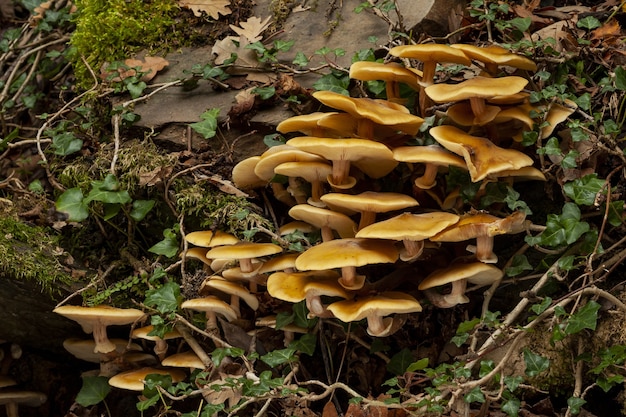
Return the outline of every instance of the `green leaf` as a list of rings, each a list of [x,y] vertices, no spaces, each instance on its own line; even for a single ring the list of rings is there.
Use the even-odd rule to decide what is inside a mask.
[[[520,407],[521,409],[521,404],[520,400],[514,397],[505,400],[503,400],[501,408],[509,417],[517,417],[519,413]]]
[[[82,378],[82,386],[75,399],[77,403],[84,407],[88,407],[99,403],[104,400],[112,388],[108,383],[108,378],[101,376],[86,376]]]
[[[346,77],[338,78],[332,74],[327,74],[318,79],[312,86],[317,90],[326,90],[349,96],[348,87],[349,79],[346,75]]]
[[[66,156],[81,150],[83,145],[83,141],[75,136],[72,132],[64,132],[53,136],[52,141],[52,146],[54,150],[54,155]]]
[[[213,362],[218,367],[222,361],[226,357],[232,357],[230,358],[242,357],[245,353],[243,349],[234,347],[230,348],[218,348],[214,349],[211,353],[211,358]]]
[[[317,338],[315,334],[311,333],[307,333],[302,336],[297,340],[290,343],[289,348],[293,348],[300,352],[304,353],[310,356],[312,356],[315,351]]]
[[[600,21],[595,17],[591,16],[586,16],[578,21],[576,25],[579,28],[587,29],[588,30],[592,30],[598,28],[602,25]]]
[[[429,362],[429,358],[423,358],[412,363],[406,368],[406,372],[413,372],[420,371],[428,367]]]
[[[549,297],[545,297],[540,304],[535,304],[530,307],[532,312],[538,315],[545,311],[551,304],[553,300]]]
[[[590,230],[589,224],[580,220],[581,214],[580,210],[576,204],[572,203],[565,203],[563,207],[563,211],[561,215],[549,214],[546,223],[546,229],[536,237],[528,236],[524,240],[530,245],[542,245],[556,247],[567,244],[571,244],[578,240],[582,235]]]
[[[532,22],[530,17],[522,18],[518,17],[510,20],[507,22],[510,24],[516,29],[522,32],[526,32],[529,29]]]
[[[505,272],[508,277],[516,276],[520,274],[524,271],[527,271],[535,269],[530,265],[525,255],[521,254],[517,254],[513,256],[513,257],[509,266],[505,268]]]
[[[120,183],[114,175],[109,173],[103,181],[91,181],[92,188],[91,190],[85,199],[85,203],[88,203],[92,201],[98,201],[111,204],[124,204],[128,203],[132,200],[127,190],[119,190]]]
[[[292,40],[287,40],[289,41],[281,40],[277,40],[273,42],[273,46],[277,51],[281,52],[285,52],[290,50],[296,41]]]
[[[505,385],[509,391],[514,392],[523,381],[524,378],[521,376],[505,376],[503,379]]]
[[[275,367],[284,363],[288,363],[294,360],[294,355],[296,352],[296,348],[288,347],[290,348],[281,349],[272,351],[260,357],[261,360],[271,367]]]
[[[475,387],[464,396],[464,401],[469,404],[474,402],[483,403],[485,402],[485,397],[481,390],[482,389],[478,386],[476,387]]]
[[[479,377],[482,378],[488,374],[493,370],[495,366],[495,362],[492,360],[483,360],[480,362]]]
[[[80,188],[72,188],[67,190],[62,194],[58,198],[55,205],[57,211],[67,214],[70,221],[81,221],[86,219],[89,215],[88,207],[83,198],[83,194]]]
[[[269,87],[257,87],[252,90],[252,94],[253,93],[259,96],[262,100],[266,100],[274,96],[276,92],[275,87],[271,86],[267,86]]]
[[[526,367],[525,374],[531,377],[536,376],[542,372],[546,371],[549,367],[550,363],[549,359],[541,356],[532,352],[528,349],[524,349],[523,354]]]
[[[410,349],[404,348],[399,352],[392,357],[390,361],[387,365],[387,370],[391,373],[395,375],[402,375],[407,369],[414,361]]]
[[[569,335],[577,333],[585,329],[595,330],[597,323],[597,313],[601,307],[600,304],[592,300],[586,304],[575,313],[567,320],[567,324],[564,329],[565,333]]]
[[[613,226],[617,226],[621,225],[624,221],[624,208],[625,204],[626,204],[624,200],[619,200],[615,201],[611,201],[608,211],[608,222]],[[603,211],[606,206],[600,210]]]
[[[295,56],[295,57],[292,62],[293,64],[301,67],[305,67],[309,63],[309,59],[305,56],[303,52],[299,51],[298,51]]]
[[[259,380],[255,381],[246,378],[242,378],[242,395],[246,396],[255,397],[260,397],[269,392],[273,389],[279,387],[283,384],[283,379],[279,377],[275,378],[271,378],[272,372],[268,370],[262,372],[259,376]]]
[[[151,211],[155,204],[155,200],[133,200],[132,208],[129,215],[134,221],[138,222],[144,219],[147,214]]]
[[[567,183],[563,185],[563,190],[567,196],[571,198],[577,205],[593,205],[597,194],[604,189],[605,180],[597,178],[597,174],[593,173]]]
[[[147,250],[158,255],[163,255],[169,258],[174,257],[178,251],[179,245],[176,235],[172,229],[165,229],[163,232],[164,239],[151,247]]]
[[[626,70],[624,67],[620,66],[616,66],[615,69],[615,87],[620,90],[625,91],[626,91]]]
[[[165,314],[177,311],[182,301],[182,297],[180,293],[180,285],[171,281],[166,283],[160,288],[146,291],[146,297],[144,302],[147,306],[156,308],[160,313]]]
[[[130,94],[133,99],[140,97],[147,86],[146,82],[141,81],[136,83],[129,82],[126,86]]]
[[[581,409],[581,408],[586,402],[587,401],[582,398],[578,397],[573,397],[568,398],[567,403],[569,408],[572,415],[576,415],[580,413]]]
[[[201,120],[202,121],[190,124],[190,127],[195,131],[201,135],[206,139],[210,139],[216,135],[218,122],[217,118],[219,114],[220,110],[219,108],[214,108],[204,112],[200,116]]]

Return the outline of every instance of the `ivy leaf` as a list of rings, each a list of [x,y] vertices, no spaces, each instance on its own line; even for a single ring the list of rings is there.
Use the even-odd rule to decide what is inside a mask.
[[[593,173],[567,183],[563,185],[563,190],[567,196],[571,198],[577,205],[593,205],[597,194],[602,191],[605,183],[605,180],[597,178],[597,174]]]
[[[160,313],[165,314],[177,311],[182,300],[182,297],[180,293],[180,286],[176,283],[171,281],[164,284],[161,288],[146,291],[145,305],[156,308]]]
[[[316,338],[315,334],[311,333],[307,333],[298,339],[289,344],[289,348],[293,348],[300,352],[304,353],[310,356],[312,356],[315,351],[317,338]]]
[[[225,357],[230,357],[234,358],[244,356],[244,350],[240,348],[233,347],[231,348],[218,348],[214,349],[211,353],[211,359],[216,366],[219,366],[222,361]]]
[[[295,348],[290,347],[284,349],[274,350],[260,357],[261,360],[271,367],[275,367],[279,365],[293,361],[296,350]]]
[[[173,229],[165,229],[163,232],[164,239],[151,247],[147,250],[158,255],[163,255],[169,258],[174,257],[178,251],[179,246],[177,238],[175,233]]]
[[[482,389],[478,386],[476,387],[475,387],[464,396],[464,401],[469,404],[474,402],[483,403],[485,402],[485,397],[481,390]]]
[[[217,131],[217,117],[221,109],[217,108],[212,109],[208,110],[201,114],[200,117],[202,121],[190,124],[190,127],[195,131],[201,135],[206,139],[209,139],[215,136]]]
[[[91,190],[85,199],[85,203],[88,203],[92,201],[98,201],[110,204],[124,204],[128,203],[132,200],[127,190],[119,190],[120,183],[113,174],[108,174],[103,181],[92,181],[92,188]]]
[[[533,268],[528,261],[525,255],[521,254],[516,254],[512,259],[510,266],[505,268],[505,272],[508,277],[512,277],[516,276],[520,274],[524,271],[533,270]]]
[[[295,57],[292,62],[293,64],[301,67],[305,67],[309,63],[309,59],[305,56],[303,52],[299,51],[298,51],[295,56]]]
[[[104,400],[112,388],[108,383],[108,378],[101,376],[83,376],[82,386],[76,397],[76,402],[85,408],[99,403]]]
[[[514,397],[502,401],[503,402],[501,408],[509,417],[517,417],[519,413],[520,407],[521,409],[521,404],[520,400]]]
[[[578,397],[573,397],[568,398],[567,403],[572,415],[576,415],[579,414],[583,405],[586,404],[586,400],[583,399]]]
[[[577,333],[585,329],[595,330],[597,323],[597,313],[600,308],[600,304],[592,300],[571,316],[568,320],[564,332],[569,335]]]
[[[532,352],[528,349],[524,349],[523,353],[524,357],[524,361],[526,366],[525,374],[529,376],[534,377],[548,369],[550,364],[550,359],[546,358]]]
[[[407,367],[406,372],[413,372],[420,371],[428,367],[429,362],[429,358],[423,358],[412,363]]]
[[[67,190],[62,194],[58,198],[55,205],[57,211],[67,214],[70,221],[76,221],[78,222],[87,219],[89,215],[88,207],[84,200],[83,194],[80,188],[72,188]]]
[[[326,90],[338,93],[349,96],[348,87],[349,79],[346,77],[338,78],[332,74],[327,74],[318,79],[313,85],[316,90]]]
[[[561,215],[552,214],[548,215],[546,222],[546,229],[536,237],[528,236],[524,240],[530,245],[543,245],[552,247],[556,247],[567,244],[571,244],[578,240],[582,235],[590,230],[589,224],[585,222],[580,221],[581,213],[577,205],[573,203],[566,203],[563,207],[563,211]]]
[[[395,375],[402,375],[414,361],[413,357],[410,350],[404,348],[399,352],[392,357],[390,361],[387,365],[387,370],[391,373]]]
[[[53,136],[52,141],[52,146],[54,150],[54,155],[66,156],[81,150],[83,145],[83,141],[75,136],[72,132],[64,132]]]
[[[626,70],[625,68],[621,66],[617,66],[615,69],[615,87],[620,90],[625,91],[626,89]]]
[[[247,396],[253,397],[257,397],[262,396],[267,393],[274,388],[280,387],[283,383],[283,379],[279,377],[277,378],[271,378],[272,372],[268,370],[262,372],[259,376],[259,381],[254,381],[250,379],[243,378],[242,395]]]
[[[138,222],[144,219],[148,212],[153,208],[155,204],[155,200],[133,200],[132,208],[129,215],[134,221]]]
[[[545,311],[551,304],[553,299],[549,297],[545,297],[540,304],[535,304],[530,307],[533,312],[538,315]]]
[[[601,23],[596,17],[590,16],[586,16],[578,21],[576,25],[577,27],[589,30],[593,30],[603,25]]]

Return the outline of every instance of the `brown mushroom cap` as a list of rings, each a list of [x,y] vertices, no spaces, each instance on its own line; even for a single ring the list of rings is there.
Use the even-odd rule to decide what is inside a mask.
[[[176,369],[163,369],[146,367],[140,369],[123,372],[114,376],[109,379],[109,385],[117,388],[135,391],[143,391],[144,387],[144,381],[147,376],[151,374],[168,375],[172,378],[172,382],[179,382],[185,379],[186,375],[184,371]]]
[[[223,246],[214,247],[206,253],[206,257],[210,259],[238,259],[243,272],[249,272],[254,269],[251,262],[252,259],[275,254],[282,252],[282,248],[280,246],[270,243],[241,242],[236,244]]]
[[[191,368],[200,369],[205,369],[205,366],[201,359],[192,351],[187,351],[185,352],[177,353],[164,358],[161,362],[162,366],[175,367]]]
[[[116,346],[108,338],[106,332],[106,327],[110,325],[124,325],[133,323],[143,317],[145,313],[143,311],[135,309],[123,309],[106,306],[101,306],[89,307],[65,305],[54,309],[53,312],[64,316],[79,323],[86,333],[93,333],[96,344],[93,352],[100,353],[107,353],[115,350]]]
[[[404,83],[414,90],[418,91],[420,87],[418,80],[420,80],[423,74],[421,71],[415,70],[396,63],[383,63],[368,61],[357,61],[350,66],[349,77],[355,79],[363,81],[372,81],[381,80],[386,82],[386,95],[388,100],[396,102],[400,102],[400,92],[399,83]]]
[[[236,283],[219,278],[211,277],[203,282],[200,289],[200,293],[202,294],[213,289],[238,298],[242,299],[248,306],[254,310],[257,310],[259,306],[259,302],[256,296],[250,293],[248,289]],[[231,300],[231,306],[236,312],[239,307],[238,302],[236,302],[236,308]]]
[[[524,78],[516,76],[510,76],[495,78],[482,77],[478,76],[467,80],[457,84],[437,84],[429,86],[425,90],[429,97],[435,102],[440,103],[454,102],[469,99],[475,97],[484,99],[499,95],[510,95],[518,93],[527,85],[528,81]]]
[[[462,51],[470,58],[488,64],[487,69],[494,74],[494,66],[496,70],[498,66],[508,66],[530,71],[536,71],[537,67],[536,63],[530,59],[520,55],[513,53],[506,49],[496,45],[492,45],[485,47],[480,47],[468,44],[452,44],[451,47],[456,48]]]
[[[320,271],[294,272],[293,273],[275,272],[268,277],[267,286],[268,293],[273,297],[282,300],[294,303],[306,300],[308,309],[315,315],[319,316],[324,314],[325,308],[321,303],[320,296],[338,297],[346,299],[350,298],[350,294],[339,284],[337,280],[339,276],[335,271],[325,270]]]
[[[315,205],[320,205],[320,196],[324,193],[323,184],[332,173],[332,166],[325,162],[285,162],[275,167],[274,172],[277,174],[289,177],[298,177],[302,178],[311,184],[311,198],[309,199],[309,203]]]
[[[47,397],[44,393],[31,391],[13,390],[0,391],[0,405],[5,405],[7,417],[18,417],[18,406],[23,405],[31,407],[38,407],[47,401]]]
[[[288,141],[287,144],[320,156],[332,161],[333,167],[332,178],[327,179],[329,183],[334,186],[340,186],[346,182],[349,177],[350,163],[365,159],[382,162],[389,161],[389,163],[384,165],[385,169],[381,172],[377,172],[377,175],[384,176],[393,170],[397,164],[393,159],[392,151],[388,147],[381,143],[372,140],[352,138],[348,139],[304,137],[296,137]]]
[[[368,239],[349,238],[327,241],[310,248],[301,254],[296,260],[296,268],[301,271],[318,270],[324,270],[336,268],[342,268],[342,277],[339,282],[347,289],[359,289],[363,286],[365,277],[356,275],[356,267],[370,264],[383,263],[392,263],[396,261],[399,255],[394,246],[385,241]]]
[[[423,62],[423,75],[422,79],[425,85],[430,85],[433,81],[437,63],[454,63],[468,66],[471,65],[470,59],[460,50],[452,48],[448,45],[436,44],[418,44],[416,45],[402,45],[391,48],[390,54],[397,57],[415,59]]]
[[[231,306],[214,296],[209,296],[200,298],[186,300],[181,305],[182,308],[191,309],[197,311],[214,314],[221,314],[229,321],[237,319],[237,315]]]
[[[484,105],[484,112],[480,118],[476,117],[469,102],[459,102],[449,107],[445,114],[455,123],[462,126],[482,126],[492,122],[496,122],[496,119],[501,112],[501,107],[490,105]]]
[[[381,294],[368,296],[353,300],[340,301],[330,304],[327,308],[332,312],[334,316],[344,322],[349,322],[361,320],[364,318],[368,318],[368,334],[380,337],[389,335],[393,325],[392,319],[383,319],[381,318],[391,314],[398,314],[420,312],[422,308],[419,302],[414,298],[408,294],[400,292],[389,291]]]
[[[344,214],[327,209],[316,207],[306,204],[301,204],[293,207],[289,210],[289,214],[293,219],[304,221],[318,228],[322,229],[322,237],[325,242],[334,238],[332,232],[334,230],[343,238],[347,238],[354,237],[357,225],[354,221]]]
[[[488,139],[472,136],[455,127],[447,125],[432,127],[429,132],[442,146],[458,155],[463,156],[466,162],[472,182],[477,182],[485,178],[489,175],[501,171],[513,169],[517,169],[534,164],[532,158],[521,152],[513,149],[507,149],[496,146]]]
[[[330,193],[322,196],[321,200],[333,209],[340,211],[343,209],[360,212],[361,218],[359,225],[359,230],[373,223],[377,213],[383,213],[420,205],[415,199],[405,194],[388,192],[379,192],[367,191],[356,195],[339,193]]]
[[[95,346],[95,341],[91,339],[86,339],[70,338],[63,341],[63,347],[70,353],[77,358],[84,361],[94,363],[99,363],[103,360],[104,354],[94,352]],[[117,354],[121,354],[128,350],[135,351],[141,351],[141,346],[135,343],[129,343],[128,340],[115,338],[110,340],[115,346],[114,350]]]
[[[294,116],[282,121],[276,126],[276,130],[282,133],[287,133],[299,131],[308,136],[325,136],[333,131],[327,128],[318,125],[318,121],[332,114],[339,114],[335,112],[312,112],[312,113]]]
[[[421,118],[410,113],[408,109],[403,106],[390,102],[382,100],[375,100],[367,98],[354,98],[329,91],[318,91],[311,94],[318,100],[324,104],[335,109],[342,110],[357,118],[368,120],[380,125],[386,125],[393,126],[398,130],[410,135],[416,135],[420,127],[424,120]],[[371,139],[370,135],[359,135]]]
[[[291,269],[295,268],[295,261],[299,255],[299,253],[288,253],[279,255],[269,260],[263,264],[261,268],[258,272],[260,274],[265,274],[270,272],[283,271],[287,269]]]
[[[547,125],[542,127],[540,133],[540,138],[545,139],[551,135],[557,125],[565,121],[570,115],[576,111],[577,104],[571,100],[565,100],[565,104],[551,103],[545,118]]]
[[[404,241],[405,248],[400,254],[400,258],[405,262],[416,258],[421,252],[422,245],[416,244],[435,235],[444,229],[458,222],[460,217],[452,213],[440,212],[431,212],[419,214],[404,213],[389,219],[372,224],[360,230],[356,235],[357,238],[371,238],[378,239],[399,240]]]
[[[237,163],[232,170],[231,175],[233,183],[238,187],[245,190],[246,189],[263,188],[267,183],[267,181],[257,176],[254,171],[255,166],[261,158],[260,156],[252,156]]]
[[[203,231],[195,231],[185,235],[185,241],[196,246],[207,247],[211,247],[225,245],[231,245],[239,242],[240,240],[232,234],[221,231],[216,231],[207,230]]]
[[[274,169],[279,165],[288,162],[325,162],[324,158],[304,150],[298,149],[292,146],[284,145],[281,145],[274,147],[262,154],[260,159],[255,168],[255,174],[266,181],[270,181],[275,175]]]
[[[415,185],[421,189],[430,189],[436,185],[436,176],[440,168],[444,169],[448,167],[453,166],[464,169],[468,169],[465,161],[460,157],[437,145],[429,145],[427,146],[401,146],[393,150],[394,159],[400,162],[417,163],[421,163],[425,164],[425,173],[420,177],[415,179]]]

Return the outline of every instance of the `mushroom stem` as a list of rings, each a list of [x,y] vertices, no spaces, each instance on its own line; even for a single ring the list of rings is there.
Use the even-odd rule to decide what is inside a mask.
[[[156,343],[154,349],[153,349],[159,360],[163,360],[166,356],[166,354],[168,350],[168,345],[166,341],[160,338],[155,341]]]
[[[243,258],[239,260],[239,264],[241,271],[241,272],[246,273],[252,272],[254,270],[251,258]]]
[[[415,179],[414,183],[418,188],[423,189],[430,189],[436,185],[436,178],[438,171],[438,165],[430,163],[426,163],[424,172],[422,176]]]
[[[320,197],[324,194],[324,190],[323,186],[322,181],[318,180],[313,180],[315,181],[311,181],[311,202],[309,203],[316,203],[311,205],[313,205],[319,207],[325,207],[325,203],[323,203],[320,199]]]
[[[400,87],[398,82],[394,81],[387,81],[385,86],[386,90],[386,92],[387,100],[391,102],[397,102],[401,101],[400,96]]]
[[[346,288],[350,287],[354,285],[356,281],[356,267],[354,266],[348,266],[340,268],[342,272],[342,276],[340,279],[341,283],[344,288]]]
[[[486,103],[484,98],[476,97],[470,97],[470,104],[471,108],[476,120],[480,123],[483,115],[484,115],[486,107]]]
[[[367,314],[368,333],[373,336],[377,336],[383,334],[387,327],[382,317],[374,313]]]
[[[206,318],[206,331],[210,333],[216,332],[218,330],[217,317],[214,311],[207,311],[205,312]]]
[[[321,229],[321,231],[322,241],[325,242],[333,240],[334,238],[333,230],[328,226],[323,226]]]
[[[494,239],[490,236],[478,236],[476,240],[476,258],[480,261],[486,263],[497,263],[498,259],[493,250]]]
[[[373,140],[374,138],[374,130],[375,122],[367,118],[363,118],[358,121],[357,126],[357,136],[364,139],[368,139]]]
[[[291,195],[285,188],[282,183],[272,182],[271,185],[272,191],[272,195],[278,200],[290,207],[294,206],[296,203]]]
[[[465,278],[451,283],[452,288],[450,293],[445,295],[440,294],[435,288],[430,288],[423,291],[425,295],[433,305],[439,308],[450,308],[460,304],[464,304],[470,301],[465,295],[466,283]]]
[[[114,343],[109,340],[106,330],[106,326],[100,323],[96,323],[93,327],[93,335],[95,343],[94,353],[108,353],[114,351],[116,347]]]
[[[424,87],[426,87],[433,84],[434,80],[434,74],[435,76],[437,61],[424,61],[422,70],[423,72],[421,83]]]
[[[240,306],[240,297],[236,295],[231,295],[230,304],[230,305],[236,313],[237,317],[241,317]]]
[[[320,295],[309,296],[307,293],[306,301],[306,305],[310,312],[312,316],[323,318],[332,318],[333,316],[331,312],[322,304]]]
[[[5,406],[6,413],[7,417],[19,417],[18,410],[18,406],[17,402],[7,402]]]
[[[350,160],[332,160],[332,175],[331,173],[332,180],[333,185],[342,185],[345,181],[349,174],[350,166]]]
[[[358,230],[360,230],[374,223],[376,218],[376,213],[372,211],[362,211],[361,214]]]
[[[418,258],[422,253],[424,246],[424,241],[417,241],[405,239],[403,240],[404,250],[400,256],[403,261],[408,262],[412,261]]]

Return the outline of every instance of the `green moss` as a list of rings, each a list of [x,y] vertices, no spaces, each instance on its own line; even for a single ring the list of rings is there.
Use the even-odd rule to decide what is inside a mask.
[[[44,291],[52,293],[57,283],[69,284],[71,279],[60,262],[58,257],[64,252],[57,245],[57,238],[49,234],[45,228],[25,224],[13,213],[12,204],[6,200],[1,200],[0,205],[0,250],[0,271],[3,275],[22,280],[36,280]]]
[[[78,84],[83,87],[93,86],[93,80],[88,69],[82,61],[82,56],[97,75],[103,63],[129,58],[136,52],[143,49],[153,50],[168,44],[171,38],[176,36],[176,31],[172,30],[174,19],[179,8],[175,0],[154,0],[150,1],[130,0],[77,0],[76,4],[79,11],[75,17],[76,28],[71,39],[71,44],[74,48],[73,59]]]

